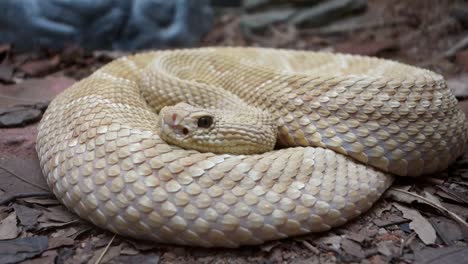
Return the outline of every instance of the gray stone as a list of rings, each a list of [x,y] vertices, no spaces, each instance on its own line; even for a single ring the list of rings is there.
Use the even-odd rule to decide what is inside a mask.
[[[18,48],[24,50],[40,47],[62,48],[65,44],[75,44],[88,49],[108,49],[131,50],[177,46],[186,46],[196,44],[202,35],[210,29],[213,21],[213,13],[208,0],[193,1],[189,0],[137,0],[133,1],[117,0],[50,0],[46,1],[38,0],[1,0],[0,5],[0,42],[12,43]]]

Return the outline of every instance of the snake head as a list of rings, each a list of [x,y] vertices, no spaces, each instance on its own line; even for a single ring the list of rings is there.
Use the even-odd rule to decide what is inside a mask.
[[[275,146],[277,134],[277,128],[276,121],[270,116],[260,111],[232,111],[216,109],[208,109],[194,106],[184,103],[180,103],[174,106],[167,106],[160,110],[160,135],[162,139],[171,144],[187,149],[192,149],[204,152],[240,154],[250,154],[261,153],[272,150]]]

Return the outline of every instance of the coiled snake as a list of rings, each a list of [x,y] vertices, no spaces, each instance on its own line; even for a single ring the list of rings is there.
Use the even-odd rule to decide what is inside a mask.
[[[75,213],[101,227],[122,235],[161,242],[208,247],[237,247],[317,231],[323,231],[342,224],[367,210],[382,194],[392,182],[393,175],[417,176],[443,170],[464,151],[467,129],[464,115],[457,107],[457,102],[441,76],[430,71],[390,61],[375,58],[326,53],[256,48],[203,48],[144,53],[115,60],[60,94],[52,101],[39,126],[37,149],[42,169],[48,184],[59,200]],[[185,141],[182,147],[167,143],[159,135],[164,126],[178,135],[171,139]],[[214,140],[226,153],[218,154],[203,145]],[[184,102],[174,108],[166,108],[161,120],[158,115],[162,108]],[[264,122],[275,128],[263,132]],[[256,150],[253,146],[260,142],[264,149]],[[276,150],[270,150],[275,144],[270,135],[276,138]],[[202,148],[189,149],[191,144],[197,144]],[[195,109],[195,117],[186,109]]]

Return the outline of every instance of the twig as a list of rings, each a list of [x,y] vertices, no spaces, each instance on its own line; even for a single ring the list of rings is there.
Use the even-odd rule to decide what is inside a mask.
[[[445,58],[446,57],[450,57],[454,56],[457,52],[467,47],[468,47],[468,36],[466,36],[458,42],[448,50],[444,53]]]
[[[318,249],[308,242],[304,240],[302,240],[303,245],[315,254],[317,255],[321,252]]]
[[[19,193],[7,196],[4,198],[0,199],[0,205],[5,205],[15,200],[23,198],[36,197],[53,197],[53,194],[49,192],[32,192],[30,193]]]
[[[107,252],[109,248],[116,236],[115,233],[114,235],[107,245],[103,252],[101,254],[98,259],[95,263],[95,264],[99,264],[103,258],[104,256]]]
[[[32,182],[30,182],[26,179],[18,175],[17,175],[11,171],[7,169],[4,167],[0,166],[0,168],[12,175],[20,179],[25,182],[34,186],[44,191],[49,192],[49,190],[43,187]]]
[[[415,193],[410,192],[396,188],[390,188],[389,190],[391,194],[392,191],[397,192],[398,192],[414,197],[418,200],[422,201],[427,204],[443,212],[453,219],[453,220],[457,222],[466,228],[468,228],[468,223],[456,214],[450,211],[444,207],[434,203],[426,198]]]

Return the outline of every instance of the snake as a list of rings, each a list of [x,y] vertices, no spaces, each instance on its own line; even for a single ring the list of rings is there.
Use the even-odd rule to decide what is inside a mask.
[[[344,224],[365,212],[377,201],[398,176],[414,177],[433,174],[445,169],[464,151],[467,135],[467,126],[464,113],[457,107],[457,100],[440,75],[432,71],[386,59],[337,53],[252,47],[206,47],[142,52],[116,59],[65,90],[52,100],[39,124],[36,147],[42,171],[49,187],[60,202],[80,217],[99,227],[124,236],[161,243],[206,247],[235,247],[258,244],[313,232],[323,232]]]

